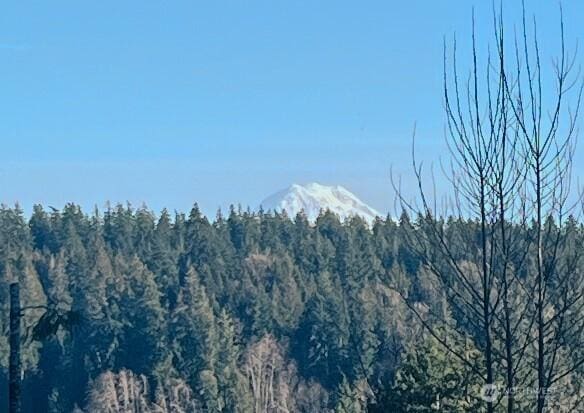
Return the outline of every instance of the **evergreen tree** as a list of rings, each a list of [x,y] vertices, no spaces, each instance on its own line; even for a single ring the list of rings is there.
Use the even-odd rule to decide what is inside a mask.
[[[190,386],[199,392],[208,411],[220,411],[222,407],[219,398],[219,390],[215,371],[218,355],[218,339],[216,318],[213,312],[213,307],[206,293],[205,287],[201,283],[198,275],[194,268],[190,268],[187,273],[184,286],[179,293],[177,308],[174,311],[170,336],[173,342],[173,352],[177,371],[186,378]]]
[[[217,319],[218,341],[218,351],[216,367],[216,373],[221,404],[224,412],[243,413],[249,411],[250,407],[250,402],[245,377],[239,369],[240,360],[239,335],[236,325],[224,308],[220,313]]]
[[[178,294],[179,282],[178,260],[179,254],[173,244],[173,229],[168,212],[164,209],[151,236],[151,248],[145,259],[145,263],[149,269],[154,274],[156,283],[160,294],[161,304],[167,311],[171,311],[176,304]]]
[[[134,256],[129,261],[121,257],[116,257],[114,270],[123,288],[115,297],[111,297],[108,301],[112,306],[113,300],[120,300],[116,305],[120,309],[118,322],[123,326],[119,337],[118,350],[116,357],[115,369],[127,368],[139,374],[150,374],[163,356],[162,352],[164,343],[161,339],[164,335],[165,327],[163,323],[166,318],[165,313],[160,303],[160,295],[157,288],[154,275],[142,264],[138,257]]]
[[[377,403],[370,405],[370,411],[380,413],[389,411],[397,412],[469,411],[478,412],[484,408],[484,403],[480,398],[482,381],[479,375],[473,370],[472,366],[479,368],[480,354],[468,339],[456,344],[458,356],[446,351],[434,338],[428,338],[408,351],[403,362],[397,371],[394,384],[378,397]],[[467,362],[460,361],[459,356],[464,358]]]

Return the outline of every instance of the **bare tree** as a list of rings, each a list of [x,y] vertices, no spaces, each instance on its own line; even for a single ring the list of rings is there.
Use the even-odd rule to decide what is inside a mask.
[[[244,369],[249,382],[253,404],[254,413],[288,413],[294,411],[293,390],[295,383],[295,369],[293,365],[286,363],[283,354],[283,350],[273,336],[267,335],[250,347],[246,354]]]
[[[200,404],[196,399],[191,389],[183,380],[177,379],[169,379],[157,386],[156,397],[156,401],[153,407],[153,413],[197,413],[203,411]]]
[[[425,265],[438,279],[452,309],[465,323],[452,322],[441,314],[418,315],[433,336],[449,350],[466,362],[464,358],[448,345],[448,340],[440,336],[440,331],[455,332],[462,336],[471,335],[481,350],[485,368],[479,372],[486,385],[494,386],[497,366],[502,361],[496,350],[494,334],[497,314],[508,289],[501,287],[498,275],[502,241],[506,240],[504,215],[511,206],[506,203],[508,197],[515,195],[516,171],[515,151],[509,150],[506,140],[508,127],[503,84],[500,74],[493,82],[490,75],[493,68],[490,56],[485,65],[485,87],[481,83],[474,28],[473,14],[472,61],[470,74],[465,85],[461,87],[456,58],[456,39],[453,43],[451,74],[448,70],[446,47],[444,57],[444,101],[447,118],[447,140],[451,157],[450,164],[442,168],[445,177],[452,187],[452,201],[445,204],[442,212],[438,210],[436,201],[431,199],[425,188],[422,167],[413,155],[413,165],[420,195],[420,204],[408,202],[400,187],[395,186],[403,208],[418,218],[417,227],[408,232],[408,245],[421,256]],[[488,399],[487,411],[493,413],[496,401]],[[410,308],[416,312],[416,307],[410,302]],[[408,301],[407,294],[401,294]]]
[[[515,69],[510,76],[505,75],[505,83],[509,104],[513,111],[514,129],[526,149],[526,162],[528,174],[528,210],[533,223],[535,270],[530,278],[531,286],[529,299],[534,305],[533,319],[536,339],[537,411],[542,412],[545,407],[547,394],[553,385],[572,373],[583,363],[584,359],[568,360],[560,356],[579,338],[584,325],[580,315],[584,309],[584,292],[579,267],[582,255],[569,241],[574,239],[577,226],[569,223],[575,207],[571,185],[572,164],[582,90],[582,83],[579,70],[575,70],[576,54],[568,53],[565,46],[563,14],[560,6],[560,36],[559,55],[553,62],[553,74],[547,78],[542,68],[536,20],[528,25],[524,6],[520,40],[515,39]],[[499,52],[502,57],[503,52],[501,47]]]
[[[145,376],[136,375],[129,371],[123,370],[117,374],[110,372],[104,373],[98,377],[91,390],[89,396],[90,400],[88,406],[88,411],[99,413],[150,413],[151,411],[148,395],[149,391],[148,386],[148,381]]]
[[[406,232],[409,246],[421,256],[424,264],[437,278],[458,321],[453,322],[442,314],[420,314],[405,290],[399,291],[408,306],[433,336],[449,351],[456,353],[439,331],[452,331],[460,335],[471,335],[482,353],[484,365],[480,372],[486,385],[493,386],[499,377],[504,377],[506,392],[498,399],[487,398],[487,411],[491,412],[504,401],[508,412],[515,410],[514,388],[531,382],[533,369],[537,377],[537,411],[542,413],[549,388],[574,372],[584,362],[566,356],[570,345],[577,341],[583,329],[584,292],[580,286],[580,254],[574,246],[576,225],[565,225],[573,209],[570,205],[570,182],[576,124],[582,89],[578,73],[571,79],[575,58],[565,52],[563,22],[560,12],[560,56],[554,63],[552,93],[544,88],[535,20],[532,33],[528,31],[524,7],[520,39],[516,34],[512,47],[511,60],[507,58],[502,11],[492,13],[496,54],[487,53],[483,61],[478,53],[473,18],[471,66],[466,81],[462,81],[457,66],[456,38],[452,44],[451,62],[445,45],[444,64],[444,100],[450,161],[442,170],[453,191],[440,212],[426,187],[422,166],[413,154],[413,166],[419,192],[419,202],[409,201],[398,183],[393,181],[402,208],[419,219],[414,228]],[[575,90],[575,106],[568,108],[565,102],[570,90]],[[552,109],[546,113],[542,101],[553,96]],[[536,368],[530,369],[534,348]]]
[[[158,385],[155,397],[150,390],[148,379],[143,375],[137,375],[127,370],[123,370],[116,374],[109,371],[100,375],[93,384],[89,392],[89,402],[86,411],[94,413],[198,413],[203,411],[195,397],[192,391],[184,381],[177,379],[170,379]],[[150,401],[155,398],[155,402]]]

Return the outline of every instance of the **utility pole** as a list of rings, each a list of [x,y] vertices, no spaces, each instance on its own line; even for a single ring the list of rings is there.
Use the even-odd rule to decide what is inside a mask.
[[[20,301],[19,282],[14,282],[9,286],[10,302],[10,316],[9,325],[10,329],[9,336],[10,353],[9,358],[9,413],[21,413],[21,337],[20,333],[21,321],[21,310]]]

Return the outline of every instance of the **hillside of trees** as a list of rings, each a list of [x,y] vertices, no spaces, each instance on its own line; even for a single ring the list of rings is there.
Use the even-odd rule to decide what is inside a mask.
[[[29,307],[22,319],[23,412],[357,412],[444,411],[483,411],[481,396],[483,361],[481,328],[454,306],[429,265],[442,265],[438,258],[430,262],[411,242],[428,227],[428,217],[377,220],[371,229],[358,217],[341,224],[336,216],[324,211],[313,225],[302,216],[233,210],[211,222],[195,206],[189,214],[161,212],[158,216],[146,208],[119,206],[88,214],[72,203],[59,212],[36,206],[29,220],[19,208],[0,208],[0,325],[4,334],[0,337],[1,404],[7,404],[9,283],[20,282],[22,307]],[[471,271],[480,247],[480,228],[474,220],[451,219],[440,223],[454,240],[462,235],[453,254]],[[42,339],[33,334],[46,306],[62,314],[73,311],[80,319],[67,329],[62,326]],[[569,241],[559,247],[558,260],[571,260],[584,241],[584,228],[573,219],[560,228],[548,221],[548,230],[570,234]],[[526,386],[535,376],[533,340],[524,347],[524,362],[518,363],[518,376]],[[558,356],[558,363],[577,359],[581,352],[579,335]],[[573,390],[583,384],[579,365],[561,380]],[[533,225],[517,225],[513,227],[530,250]],[[517,280],[525,279],[535,262],[522,262]],[[440,337],[427,332],[442,331],[457,355],[443,347]],[[439,319],[456,326],[457,334],[447,331]],[[498,350],[503,348],[502,334],[493,341]],[[579,259],[575,264],[581,272],[584,264]],[[519,291],[513,299],[521,303]]]
[[[584,411],[584,192],[573,175],[584,83],[576,53],[566,47],[563,16],[560,6],[558,42],[547,70],[539,46],[536,20],[531,21],[522,5],[521,23],[505,30],[502,2],[492,16],[493,35],[490,42],[477,41],[473,12],[468,64],[457,65],[457,40],[444,42],[443,83],[447,156],[440,165],[440,176],[416,158],[415,141],[412,150],[413,188],[404,189],[399,178],[391,176],[400,217],[377,218],[372,227],[356,216],[344,222],[327,210],[312,223],[306,217],[234,208],[210,221],[195,205],[188,214],[117,205],[89,213],[74,204],[48,210],[37,204],[29,217],[18,207],[0,206],[0,405],[11,413],[252,413],[529,412]],[[441,195],[436,188],[448,186]]]

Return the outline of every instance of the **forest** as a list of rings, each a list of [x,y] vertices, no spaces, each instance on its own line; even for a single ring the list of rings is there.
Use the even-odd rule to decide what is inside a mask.
[[[444,411],[482,411],[481,394],[484,338],[479,327],[452,303],[426,258],[409,244],[430,225],[426,216],[378,219],[371,229],[358,217],[341,224],[336,215],[323,211],[313,226],[301,215],[244,212],[234,209],[210,222],[195,206],[189,214],[161,212],[159,217],[145,207],[118,206],[87,215],[72,203],[59,212],[36,206],[29,220],[18,207],[0,209],[1,331],[7,331],[9,308],[8,285],[16,279],[21,285],[23,313],[23,412],[356,412],[432,411],[437,401]],[[447,229],[459,262],[472,270],[480,245],[480,227],[472,220],[451,220],[439,223]],[[582,268],[584,261],[572,262],[584,239],[584,228],[573,219],[560,229],[550,222],[550,234],[562,231],[570,240],[562,245],[557,260]],[[439,337],[428,333],[416,316],[443,332],[445,319],[457,323],[457,334],[445,331],[451,346],[464,360],[443,349]],[[516,374],[525,384],[534,379],[534,344],[528,340]],[[557,352],[558,365],[569,364],[581,356],[581,330]],[[79,314],[75,323],[45,323],[45,334],[38,327],[45,312],[44,305],[56,314]],[[8,343],[5,333],[0,343],[2,373],[1,398],[6,404]],[[578,367],[559,380],[573,391],[582,384],[582,369]],[[527,249],[535,227],[518,225],[512,229],[524,238]],[[502,353],[506,342],[499,331],[492,344]],[[518,279],[526,279],[533,262],[515,265],[523,270]],[[505,374],[503,356],[495,361],[498,374]],[[446,260],[434,260],[432,266],[449,267]],[[523,302],[518,288],[515,305]]]
[[[189,213],[118,204],[88,212],[72,202],[61,209],[36,205],[28,215],[18,206],[0,206],[0,405],[11,413],[252,413],[529,412],[584,411],[584,192],[571,173],[577,158],[578,118],[584,86],[576,54],[565,45],[563,16],[560,8],[558,45],[550,69],[543,68],[535,18],[531,24],[523,7],[521,24],[505,30],[501,5],[492,15],[493,35],[489,46],[478,48],[473,14],[467,65],[457,66],[457,42],[444,42],[443,101],[448,152],[438,175],[415,156],[415,127],[412,151],[413,181],[391,175],[397,213],[370,223],[356,216],[343,221],[324,208],[314,223],[304,215],[233,207],[211,220],[195,204]]]
[[[425,278],[418,258],[400,242],[409,224],[379,220],[372,231],[358,218],[343,226],[334,215],[324,213],[313,226],[301,215],[292,219],[284,215],[232,211],[210,223],[195,206],[188,216],[163,211],[158,218],[146,208],[119,207],[87,216],[74,204],[61,211],[46,212],[38,205],[28,221],[17,207],[0,209],[0,236],[2,271],[2,329],[8,331],[8,284],[13,280],[20,281],[23,306],[51,305],[63,314],[71,310],[79,312],[79,322],[68,329],[60,328],[51,337],[36,341],[31,331],[44,311],[35,307],[23,315],[24,412],[63,412],[79,408],[94,412],[110,412],[113,404],[123,404],[118,387],[139,386],[131,402],[144,404],[185,403],[181,411],[333,411],[361,411],[373,394],[392,384],[398,362],[423,336],[396,295],[386,285],[389,278],[407,283],[423,303],[440,307],[440,299]],[[3,377],[2,399],[6,400],[7,336],[3,335],[0,347]],[[142,407],[140,411],[159,411],[151,407]]]

